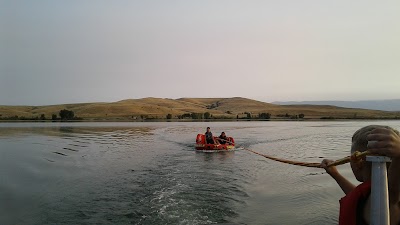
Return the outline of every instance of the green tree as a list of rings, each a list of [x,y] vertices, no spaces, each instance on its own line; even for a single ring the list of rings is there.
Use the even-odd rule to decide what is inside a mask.
[[[172,114],[167,114],[166,118],[168,119],[172,119]]]
[[[41,114],[40,119],[41,120],[45,120],[46,118],[45,119],[45,114]]]
[[[52,120],[57,120],[57,115],[56,114],[52,114]]]
[[[302,113],[297,116],[301,119],[303,119],[305,115]]]
[[[186,113],[182,114],[181,118],[182,116],[182,119],[186,118],[190,118],[193,116],[189,113]]]
[[[201,113],[192,113],[191,115],[192,119],[203,119],[203,114]]]
[[[205,120],[206,119],[210,119],[211,115],[209,112],[205,112],[204,115]]]
[[[271,115],[270,113],[260,113],[259,116],[260,119],[270,119]]]
[[[72,120],[74,117],[74,112],[66,109],[62,109],[64,110],[60,110],[59,115],[62,121],[63,120]]]
[[[251,113],[247,112],[246,113],[245,112],[246,116],[247,119],[251,119]]]

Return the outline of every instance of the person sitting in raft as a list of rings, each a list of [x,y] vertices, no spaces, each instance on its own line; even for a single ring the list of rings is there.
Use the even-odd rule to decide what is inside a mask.
[[[219,139],[220,144],[226,144],[228,140],[228,138],[225,133],[226,132],[222,132],[221,135],[220,134],[218,141]]]
[[[213,138],[215,137],[213,136],[211,130],[210,132],[210,127],[207,127],[207,130],[205,134],[206,142],[208,144],[219,144],[219,142]]]
[[[362,128],[355,132],[352,138],[351,154],[356,151],[363,152],[367,150],[374,154],[384,155],[391,158],[392,162],[388,164],[388,181],[389,201],[390,225],[400,225],[400,136],[398,131],[392,128],[385,126],[371,125]],[[346,225],[371,224],[371,200],[370,196],[371,190],[371,162],[368,162],[364,159],[353,160],[350,163],[353,173],[358,181],[363,182],[357,187],[339,173],[335,166],[327,167],[333,161],[325,159],[321,162],[320,166],[325,169],[328,174],[336,181],[346,195],[340,200],[339,225]]]

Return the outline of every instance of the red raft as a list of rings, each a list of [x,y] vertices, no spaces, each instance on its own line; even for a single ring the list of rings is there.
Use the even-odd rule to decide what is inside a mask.
[[[198,134],[196,138],[196,145],[195,147],[197,151],[208,152],[230,151],[233,151],[235,147],[235,143],[233,138],[232,137],[228,137],[226,144],[207,144],[206,142],[205,135],[203,134]],[[214,137],[214,141],[216,138],[217,137]]]

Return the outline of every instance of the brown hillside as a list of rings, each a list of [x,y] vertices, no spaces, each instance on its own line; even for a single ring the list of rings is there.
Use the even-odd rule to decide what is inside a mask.
[[[187,98],[173,99],[155,98],[129,99],[111,103],[93,103],[67,104],[43,106],[0,106],[0,118],[4,118],[14,116],[29,118],[36,117],[40,117],[41,114],[45,114],[46,118],[51,118],[52,113],[58,115],[59,111],[63,109],[72,110],[76,116],[86,119],[128,119],[137,118],[143,115],[154,118],[165,118],[166,114],[171,114],[176,117],[185,113],[202,113],[209,112],[215,117],[236,118],[236,116],[243,117],[244,113],[248,112],[254,115],[265,112],[271,114],[272,118],[286,114],[293,115],[304,114],[306,118],[319,118],[324,117],[347,118],[389,118],[400,117],[400,112],[390,112],[374,110],[343,108],[333,106],[301,105],[277,105],[239,97],[233,98]]]

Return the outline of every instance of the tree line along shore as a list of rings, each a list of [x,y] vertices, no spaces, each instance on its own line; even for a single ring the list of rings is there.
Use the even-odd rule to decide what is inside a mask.
[[[244,112],[240,114],[232,115],[232,113],[228,113],[229,116],[222,115],[214,116],[209,112],[201,113],[185,113],[181,115],[176,115],[168,114],[164,116],[156,115],[134,115],[122,117],[84,118],[78,116],[71,110],[63,109],[57,114],[52,114],[51,117],[46,117],[45,113],[38,116],[31,117],[19,116],[17,115],[13,116],[3,117],[0,113],[0,120],[5,121],[204,121],[202,120],[211,121],[227,121],[234,120],[238,121],[243,120],[247,121],[252,120],[256,121],[259,120],[309,120],[333,120],[338,119],[342,120],[379,119],[400,119],[400,115],[391,117],[362,117],[355,114],[350,117],[337,117],[329,116],[315,117],[315,116],[307,118],[305,114],[302,113],[298,114],[289,114],[289,113],[273,115],[269,113],[263,113],[253,114],[249,112]]]
[[[215,120],[315,120],[338,119],[400,119],[400,112],[339,107],[327,105],[279,105],[238,97],[233,98],[187,98],[173,99],[155,98],[129,99],[116,102],[106,103],[82,103],[39,106],[0,106],[0,121],[113,121],[182,121]]]

